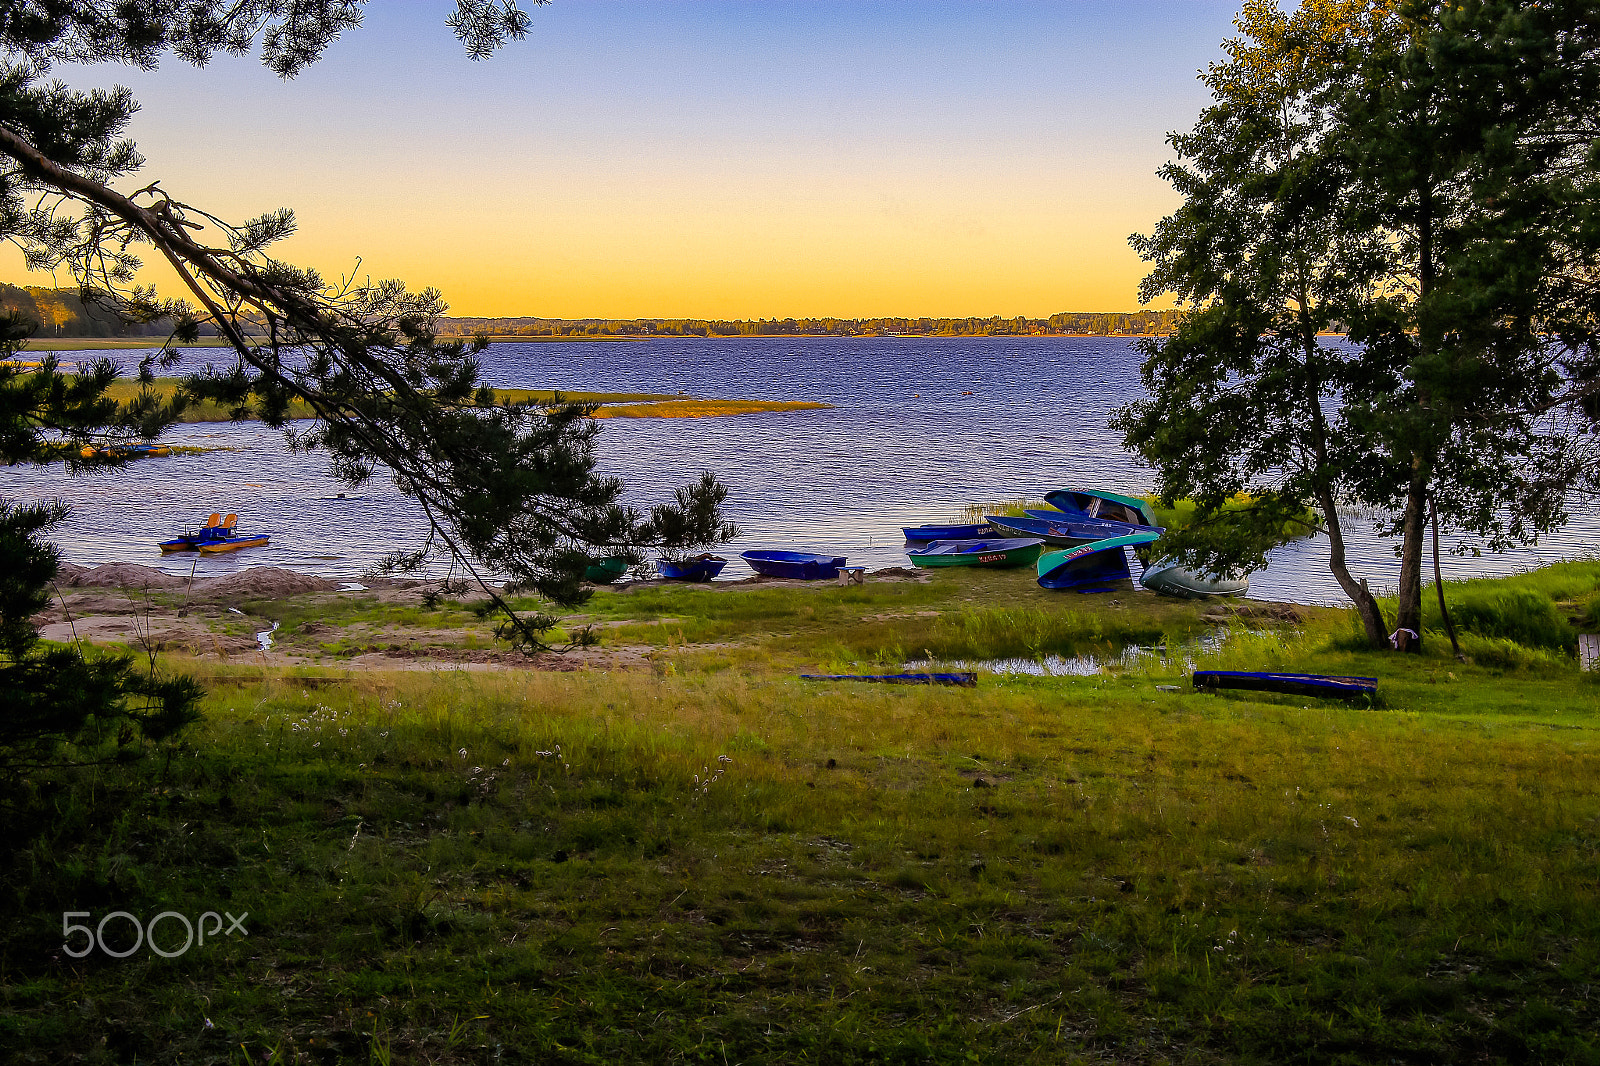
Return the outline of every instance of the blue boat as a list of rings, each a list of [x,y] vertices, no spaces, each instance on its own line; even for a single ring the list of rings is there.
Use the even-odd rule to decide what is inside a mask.
[[[226,542],[233,538],[238,515],[230,514],[224,519],[220,513],[213,513],[202,528],[198,532],[181,534],[167,541],[159,542],[158,546],[163,553],[198,550],[202,545]]]
[[[1089,516],[1086,512],[1042,509],[1030,509],[1024,511],[1024,516],[1045,521],[1059,522],[1063,520],[1099,523],[1095,528],[1114,530],[1094,539],[1130,532],[1149,532],[1164,533],[1164,527],[1138,523],[1124,522],[1116,519]]]
[[[1095,541],[1063,551],[1041,555],[1037,563],[1038,583],[1041,587],[1091,593],[1110,591],[1119,581],[1131,579],[1125,549],[1143,546],[1159,540],[1159,533],[1137,532]]]
[[[1145,500],[1097,489],[1068,488],[1045,493],[1045,502],[1063,511],[1083,513],[1095,518],[1158,529],[1154,514]]]
[[[1212,690],[1223,688],[1273,692],[1323,698],[1350,699],[1371,699],[1377,695],[1377,679],[1372,677],[1259,672],[1215,671],[1194,671],[1193,682],[1196,689]]]
[[[805,674],[800,675],[801,679],[827,681],[854,681],[897,684],[925,684],[970,687],[975,687],[978,681],[974,672],[936,673],[908,673],[877,675],[827,675]]]
[[[707,553],[687,559],[675,561],[664,559],[657,559],[654,565],[664,578],[671,580],[698,582],[710,581],[720,573],[727,563],[727,559]]]
[[[943,525],[933,524],[914,527],[903,527],[902,531],[907,541],[959,540],[980,538],[991,533],[991,528],[986,522],[972,524],[949,524]]]
[[[840,568],[847,564],[847,558],[812,553],[770,550],[752,550],[741,553],[741,557],[758,573],[767,576],[800,580],[824,580],[837,578]]]
[[[1029,516],[986,516],[989,523],[1001,532],[1014,536],[1040,538],[1048,544],[1062,546],[1076,546],[1135,532],[1162,532],[1144,527],[1130,527],[1121,523],[1100,520],[1080,513],[1034,511]],[[1031,516],[1049,514],[1048,518]]]

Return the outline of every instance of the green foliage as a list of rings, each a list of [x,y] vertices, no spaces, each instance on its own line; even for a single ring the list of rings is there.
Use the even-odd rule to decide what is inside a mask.
[[[1380,515],[1380,529],[1401,538],[1396,626],[1421,631],[1421,560],[1429,515],[1496,548],[1525,541],[1563,522],[1566,491],[1583,475],[1582,442],[1549,413],[1568,402],[1559,365],[1585,352],[1593,337],[1590,305],[1574,296],[1573,277],[1588,277],[1598,233],[1587,222],[1600,195],[1596,156],[1577,148],[1567,132],[1600,120],[1598,95],[1576,88],[1600,83],[1600,27],[1586,4],[1524,5],[1502,0],[1462,5],[1334,5],[1308,0],[1290,13],[1270,4],[1247,4],[1225,60],[1202,76],[1214,98],[1193,131],[1170,138],[1181,159],[1161,171],[1185,200],[1178,211],[1133,244],[1154,266],[1141,298],[1172,292],[1190,309],[1170,339],[1144,342],[1146,398],[1121,409],[1113,420],[1128,446],[1159,471],[1161,499],[1195,498],[1197,522],[1169,539],[1165,549],[1212,572],[1259,566],[1285,520],[1314,507],[1331,539],[1330,569],[1357,605],[1369,642],[1383,644],[1387,629],[1379,606],[1345,564],[1339,504],[1358,504]],[[1243,491],[1256,503],[1227,517],[1219,537],[1203,538],[1229,498]],[[1339,323],[1353,344],[1328,344],[1317,338]]]
[[[110,655],[87,656],[79,647],[42,647],[30,618],[47,604],[59,563],[58,550],[39,539],[50,527],[64,519],[66,510],[58,504],[18,506],[0,501],[0,777],[9,790],[25,775],[60,761],[96,761],[137,756],[142,742],[166,740],[197,720],[201,691],[193,678],[158,674],[153,657],[145,670],[137,669],[131,657]]]

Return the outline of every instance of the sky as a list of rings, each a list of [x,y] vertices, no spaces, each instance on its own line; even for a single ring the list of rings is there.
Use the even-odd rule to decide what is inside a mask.
[[[74,86],[127,84],[143,106],[130,131],[148,161],[129,189],[157,178],[171,195],[235,222],[287,205],[295,210],[301,230],[276,248],[279,257],[333,277],[396,278],[440,289],[459,316],[721,318],[1024,315],[1136,309],[1144,266],[1126,243],[1178,205],[1156,170],[1171,158],[1166,133],[1191,127],[1208,97],[1196,77],[1231,33],[1236,0],[965,0],[837,3],[826,0],[561,0],[529,10],[532,32],[485,61],[471,62],[445,25],[452,0],[371,0],[365,20],[294,81],[281,81],[254,59],[219,57],[200,69],[169,58],[157,71],[61,66],[55,72]],[[52,285],[13,254],[0,260],[0,280]]]

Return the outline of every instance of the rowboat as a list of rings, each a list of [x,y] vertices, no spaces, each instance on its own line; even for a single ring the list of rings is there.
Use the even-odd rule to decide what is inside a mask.
[[[199,552],[206,554],[216,554],[234,551],[250,547],[265,546],[269,544],[269,536],[265,534],[242,535],[204,541],[197,543],[196,548]]]
[[[901,528],[906,540],[915,542],[922,541],[971,539],[983,537],[993,531],[987,523],[941,525],[937,524]]]
[[[812,553],[771,550],[752,550],[741,553],[741,557],[759,574],[774,577],[801,580],[827,580],[837,578],[839,569],[847,564],[847,558]]]
[[[1042,555],[1037,562],[1038,584],[1043,588],[1070,590],[1086,593],[1111,591],[1113,584],[1131,577],[1124,548],[1136,548],[1159,540],[1159,533],[1137,532],[1095,541],[1066,550]]]
[[[1082,514],[1054,512],[1052,517],[1044,518],[1025,516],[986,516],[990,524],[1000,531],[1014,536],[1037,537],[1052,545],[1076,546],[1133,532],[1146,532],[1146,527],[1130,527],[1126,524],[1101,520]],[[1034,515],[1045,513],[1035,510]]]
[[[1116,533],[1107,532],[1104,536],[1117,535],[1129,532],[1165,532],[1164,527],[1148,525],[1142,523],[1128,522],[1102,516],[1097,517],[1089,516],[1086,512],[1043,509],[1030,509],[1024,511],[1024,516],[1041,520],[1059,522],[1063,520],[1098,523],[1095,527],[1116,531]]]
[[[874,675],[832,675],[802,674],[800,679],[823,681],[855,681],[894,684],[923,684],[968,687],[975,687],[977,683],[976,673],[972,672],[936,673],[909,673]]]
[[[664,578],[671,580],[698,582],[710,581],[720,573],[727,563],[725,558],[706,553],[689,559],[679,560],[657,559],[654,566]]]
[[[595,584],[610,584],[626,573],[631,563],[626,557],[609,556],[607,557],[592,557],[585,571],[583,580]]]
[[[924,547],[908,551],[907,555],[916,567],[942,567],[969,566],[993,568],[1012,568],[1028,565],[1037,559],[1044,542],[1037,538],[1011,538],[1007,539],[959,540],[937,540]]]
[[[1322,698],[1355,699],[1376,697],[1378,679],[1371,677],[1259,672],[1213,671],[1194,671],[1193,684],[1198,689],[1213,690],[1223,688],[1273,692]]]
[[[1189,599],[1202,599],[1212,597],[1240,595],[1249,590],[1248,576],[1236,577],[1230,576],[1212,577],[1184,567],[1169,559],[1158,561],[1145,570],[1140,580],[1145,587],[1159,593]]]
[[[1064,511],[1079,511],[1092,517],[1155,528],[1158,524],[1147,502],[1141,499],[1097,489],[1068,488],[1045,493],[1045,502]]]

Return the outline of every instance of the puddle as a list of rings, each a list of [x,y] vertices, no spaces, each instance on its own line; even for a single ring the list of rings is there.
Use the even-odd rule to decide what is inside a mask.
[[[1166,645],[1147,646],[1127,645],[1120,652],[1101,655],[1062,656],[1053,654],[1044,656],[941,662],[937,664],[940,669],[987,671],[998,674],[1033,676],[1093,676],[1113,670],[1125,671],[1141,668],[1167,669],[1180,665],[1186,672],[1195,668],[1195,653],[1217,651],[1228,637],[1228,630],[1223,626],[1203,634],[1192,644],[1182,645],[1174,655]],[[924,662],[906,662],[905,668],[911,670],[927,670],[931,664]]]
[[[339,591],[363,591],[368,590],[368,586],[357,582],[345,582],[340,587]]]
[[[262,651],[267,651],[271,649],[273,643],[272,634],[277,631],[280,626],[280,622],[274,621],[270,629],[266,631],[261,631],[256,634],[259,646]]]

